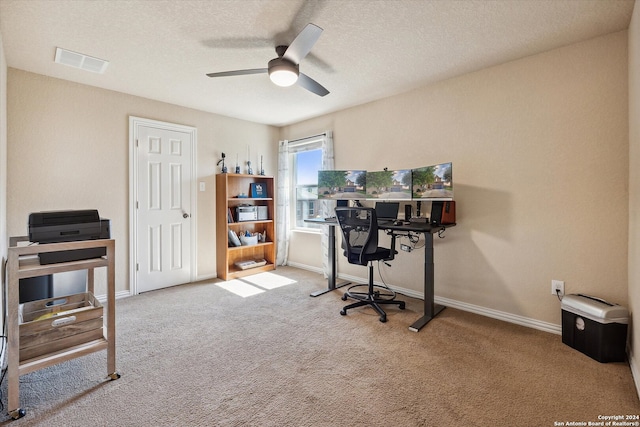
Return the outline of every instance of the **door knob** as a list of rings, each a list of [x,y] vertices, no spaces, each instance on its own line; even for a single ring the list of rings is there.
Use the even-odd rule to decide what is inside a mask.
[[[183,218],[185,218],[185,219],[189,217],[189,216],[190,215],[185,212],[183,212]]]

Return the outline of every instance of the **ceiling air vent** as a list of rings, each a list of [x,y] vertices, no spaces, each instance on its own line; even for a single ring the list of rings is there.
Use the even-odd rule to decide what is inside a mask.
[[[109,62],[101,59],[74,52],[60,48],[56,48],[55,62],[58,63],[91,72],[103,74],[107,67]]]

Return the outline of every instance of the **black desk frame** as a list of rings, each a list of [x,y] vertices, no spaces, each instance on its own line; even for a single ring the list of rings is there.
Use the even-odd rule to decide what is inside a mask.
[[[331,271],[328,277],[328,288],[310,293],[310,297],[316,297],[350,284],[352,282],[346,282],[336,285],[337,272],[336,259],[336,248],[335,227],[337,226],[337,222],[335,219],[331,220],[317,219],[308,219],[304,221],[307,222],[317,224],[323,224],[329,226],[328,235],[328,258]]]
[[[388,225],[390,224],[379,225],[380,230],[388,230],[394,232],[414,232],[423,233],[425,241],[424,250],[424,313],[422,317],[412,324],[409,328],[410,331],[417,332],[442,311],[445,307],[434,302],[434,298],[435,294],[434,289],[434,275],[435,269],[434,258],[433,235],[455,225],[456,224],[440,225],[435,225],[419,222],[413,222],[400,225]],[[336,277],[335,254],[335,227],[338,225],[336,219],[309,219],[304,221],[319,224],[325,224],[329,226],[329,257],[331,260],[332,271],[328,281],[329,282],[328,289],[312,293],[311,296],[317,296],[328,292],[337,289],[335,282]],[[337,287],[341,287],[349,283],[344,283]]]

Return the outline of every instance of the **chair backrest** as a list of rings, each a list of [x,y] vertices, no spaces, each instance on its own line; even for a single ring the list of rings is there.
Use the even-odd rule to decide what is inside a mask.
[[[362,265],[366,265],[370,259],[369,255],[376,253],[378,250],[378,228],[376,212],[373,208],[359,207],[337,207],[335,210],[337,220],[343,236],[342,242],[342,246],[349,263]]]

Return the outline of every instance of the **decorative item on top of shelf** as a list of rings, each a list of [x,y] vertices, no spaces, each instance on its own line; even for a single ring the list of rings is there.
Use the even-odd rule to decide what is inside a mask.
[[[260,159],[260,170],[259,174],[260,176],[264,176],[265,174],[263,167],[263,157],[261,154]]]
[[[247,162],[247,174],[249,175],[253,175],[253,171],[251,167],[250,154],[250,147],[248,144],[247,149],[247,155],[248,153]]]
[[[241,172],[239,164],[239,156],[237,152],[236,161],[235,172],[236,174],[240,174]]]
[[[250,186],[250,190],[251,198],[267,198],[268,196],[267,192],[267,188],[265,184],[260,182],[256,182],[258,183],[251,183]]]
[[[224,152],[220,154],[222,158],[217,162],[217,165],[220,165],[222,162],[221,173],[227,173],[227,168],[225,165],[225,154]]]

